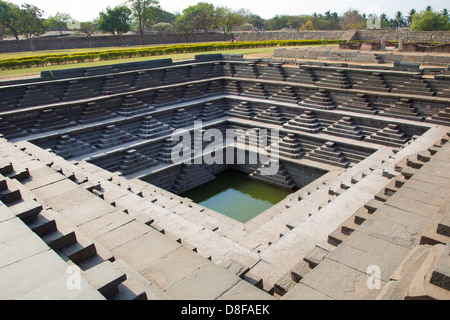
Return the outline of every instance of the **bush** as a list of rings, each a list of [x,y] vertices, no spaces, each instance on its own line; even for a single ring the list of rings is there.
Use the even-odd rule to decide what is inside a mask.
[[[88,61],[101,60],[111,60],[138,57],[155,56],[169,54],[190,53],[223,50],[243,49],[254,48],[282,46],[298,46],[328,44],[334,44],[346,41],[344,40],[315,39],[317,40],[275,40],[251,42],[227,42],[207,44],[177,45],[152,47],[140,49],[130,49],[103,51],[84,53],[53,55],[46,55],[33,57],[13,58],[0,60],[0,69],[16,69],[50,65],[57,65],[65,63],[80,63]]]

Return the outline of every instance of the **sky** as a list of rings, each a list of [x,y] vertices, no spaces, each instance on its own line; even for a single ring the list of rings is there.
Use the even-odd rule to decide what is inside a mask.
[[[450,9],[450,3],[446,0],[430,0],[426,1],[414,0],[353,0],[349,1],[327,0],[277,0],[273,1],[253,0],[159,0],[161,8],[172,13],[181,12],[187,7],[202,1],[214,4],[216,6],[225,6],[234,9],[247,9],[265,19],[269,19],[276,15],[289,15],[312,14],[313,12],[324,13],[329,10],[341,14],[349,9],[357,9],[362,13],[386,13],[389,17],[393,17],[395,12],[400,11],[406,16],[409,11],[413,8],[419,11],[423,10],[427,5],[431,5],[434,10],[440,11],[444,8]],[[91,21],[98,17],[99,12],[103,11],[108,6],[114,7],[127,1],[125,0],[16,0],[6,0],[4,1],[15,3],[20,5],[24,3],[34,4],[44,11],[44,18],[57,14],[57,12],[68,13],[76,20],[81,21]]]

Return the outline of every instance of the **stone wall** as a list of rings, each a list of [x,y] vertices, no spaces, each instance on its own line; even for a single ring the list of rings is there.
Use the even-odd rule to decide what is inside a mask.
[[[405,41],[414,42],[433,42],[450,43],[450,32],[446,31],[422,31],[400,30],[382,29],[384,30],[363,30],[357,31],[356,40],[371,41],[378,41],[384,38],[388,41],[399,41],[402,37]]]
[[[402,37],[405,41],[424,42],[439,42],[450,43],[450,32],[440,31],[431,31],[418,32],[403,30],[397,30],[387,30],[327,30],[305,31],[272,31],[250,32],[235,32],[239,41],[294,40],[323,39],[335,40],[342,39],[349,41],[353,40],[376,41],[385,38],[389,41],[397,41]],[[97,47],[112,47],[117,46],[117,39],[113,36],[106,35],[93,37],[91,41],[88,37],[56,37],[38,38],[33,40],[34,50],[52,50]],[[197,42],[203,42],[207,40],[202,32],[188,35],[176,34],[159,35],[157,34],[144,36],[145,45],[176,43]],[[30,51],[30,43],[26,40],[9,40],[5,41],[0,41],[0,53]],[[127,35],[120,38],[119,46],[127,46],[142,45],[141,40],[139,35]],[[228,41],[231,36],[221,33],[209,33],[207,41]]]
[[[58,37],[38,38],[33,40],[34,50],[38,51],[43,50],[55,50],[80,48],[113,47],[118,46],[116,37],[106,35],[104,36],[94,36],[91,41],[88,37]],[[185,35],[180,34],[152,35],[146,35],[144,38],[144,45],[165,44],[197,42],[202,42],[206,41],[205,35],[201,33]],[[30,51],[30,43],[26,40],[6,40],[0,42],[0,53]],[[141,39],[139,35],[128,35],[119,37],[119,46],[131,46],[142,45]],[[210,33],[208,36],[208,41],[221,41],[228,40],[228,36],[226,36],[222,33]]]
[[[324,30],[320,31],[318,30],[316,31],[273,31],[251,32],[236,32],[239,38],[238,39],[242,41],[256,41],[279,40],[301,40],[318,39],[339,40],[343,39],[347,40],[351,40],[356,31],[330,30]]]

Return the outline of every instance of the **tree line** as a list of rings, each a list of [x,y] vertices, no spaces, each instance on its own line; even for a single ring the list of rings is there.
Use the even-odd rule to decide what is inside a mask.
[[[119,44],[119,37],[124,34],[133,31],[140,35],[144,45],[144,34],[149,32],[160,33],[171,33],[188,34],[196,32],[203,32],[207,41],[210,31],[220,31],[224,33],[228,33],[234,30],[248,31],[263,30],[343,30],[366,29],[368,16],[356,10],[349,10],[340,15],[336,12],[314,13],[310,15],[277,15],[270,19],[264,19],[246,9],[234,10],[224,6],[218,6],[205,2],[200,2],[185,9],[180,13],[171,13],[162,9],[158,0],[127,0],[127,2],[113,8],[109,7],[102,11],[94,21],[82,22],[76,25],[77,32],[85,35],[92,39],[93,34],[100,32],[113,34]],[[32,48],[32,39],[42,35],[48,31],[59,31],[61,34],[69,29],[73,19],[67,13],[59,13],[46,19],[43,18],[43,10],[31,4],[24,4],[20,6],[0,0],[0,38],[9,36],[17,39],[22,36],[29,40]],[[450,26],[448,10],[444,8],[441,12],[435,11],[430,5],[419,11],[412,9],[406,14],[398,10],[392,18],[383,13],[379,16],[381,28],[408,28],[419,31],[450,30]]]

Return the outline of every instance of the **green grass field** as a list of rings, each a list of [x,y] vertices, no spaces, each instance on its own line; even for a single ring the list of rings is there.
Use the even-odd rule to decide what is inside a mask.
[[[275,47],[271,47],[267,48],[240,49],[232,50],[209,51],[198,53],[194,53],[172,54],[156,56],[125,59],[98,61],[83,63],[75,63],[42,67],[29,68],[12,70],[0,70],[0,80],[9,80],[25,78],[39,77],[41,72],[48,70],[61,70],[73,68],[88,67],[92,67],[117,64],[122,63],[161,59],[184,60],[192,59],[199,54],[210,54],[225,53],[234,54],[253,55],[262,54],[272,56]],[[107,47],[103,48],[93,48],[75,49],[40,51],[31,52],[9,53],[0,54],[0,59],[17,58],[53,54],[69,54],[85,52],[114,50],[118,47]],[[150,46],[134,46],[132,47],[127,47],[127,49],[148,47]]]

